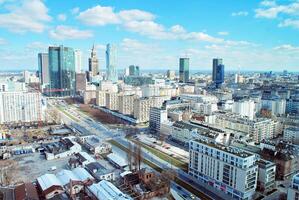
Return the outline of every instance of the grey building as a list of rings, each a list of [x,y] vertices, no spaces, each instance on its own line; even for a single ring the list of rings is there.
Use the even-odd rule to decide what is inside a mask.
[[[41,85],[49,84],[49,68],[48,53],[39,53],[38,56],[38,65],[40,81]]]

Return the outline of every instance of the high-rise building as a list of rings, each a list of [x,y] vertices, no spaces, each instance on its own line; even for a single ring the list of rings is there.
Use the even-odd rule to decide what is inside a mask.
[[[74,51],[75,57],[75,71],[76,73],[80,73],[82,68],[82,52],[80,50],[76,50]]]
[[[189,58],[180,58],[179,63],[179,81],[185,83],[189,81]]]
[[[213,81],[216,85],[217,86],[221,85],[224,81],[224,69],[223,60],[219,58],[214,58],[213,61],[213,68],[212,79]]]
[[[257,172],[256,155],[243,151],[240,149],[229,147],[202,139],[197,140],[191,140],[189,144],[190,161],[189,162],[189,174],[200,181],[212,186],[216,189],[225,193],[233,199],[248,200],[253,198],[257,184]]]
[[[43,120],[42,105],[41,94],[37,92],[0,92],[0,124],[3,123],[36,122],[41,121]]]
[[[91,76],[96,76],[99,72],[99,66],[98,66],[99,64],[96,51],[95,46],[93,45],[90,58],[89,59],[89,71],[91,72]]]
[[[30,77],[31,75],[29,71],[25,70],[24,72],[23,70],[23,75],[24,81],[25,83],[29,83],[30,81]]]
[[[47,93],[51,96],[70,96],[75,94],[75,63],[74,52],[73,48],[67,47],[65,47],[61,45],[62,46],[56,47],[49,47],[49,68],[50,82],[49,89]]]
[[[38,62],[39,76],[41,85],[44,85],[49,84],[49,64],[48,53],[39,53],[38,56]]]
[[[120,113],[127,115],[133,115],[134,113],[134,100],[138,98],[138,96],[133,94],[132,95],[128,95],[120,94],[118,98],[118,103],[119,107],[118,109]]]
[[[118,76],[116,66],[116,49],[115,45],[111,44],[107,44],[106,49],[106,60],[107,76],[107,80],[109,80],[113,82],[117,82],[118,78]]]
[[[140,76],[140,70],[139,66],[131,65],[129,67],[129,75],[132,76]]]
[[[87,82],[86,73],[82,72],[83,73],[76,73],[76,92],[81,92],[86,90]]]
[[[253,100],[247,99],[243,99],[241,100],[235,101],[233,104],[232,112],[235,113],[236,113],[243,117],[248,117],[252,121],[255,116],[255,102]]]

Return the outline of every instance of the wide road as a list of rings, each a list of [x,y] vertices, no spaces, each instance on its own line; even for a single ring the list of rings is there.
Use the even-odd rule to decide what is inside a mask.
[[[54,107],[61,115],[63,122],[67,125],[79,131],[82,135],[86,135],[93,134],[99,137],[104,140],[110,140],[112,139],[127,148],[129,148],[129,142],[133,147],[135,144],[124,137],[126,135],[122,132],[117,130],[113,130],[109,129],[99,122],[94,120],[90,117],[84,113],[80,111],[74,106],[67,105],[67,104],[51,100],[53,101],[48,102],[49,106]],[[220,200],[225,200],[225,199],[206,189],[205,185],[199,182],[185,172],[173,165],[171,163],[161,159],[155,155],[144,148],[141,147],[142,155],[143,159],[145,159],[153,163],[163,169],[171,169],[176,170],[177,174],[179,179],[187,184],[192,186],[202,193],[207,197],[211,199]],[[188,193],[188,197],[193,197],[194,195],[189,192],[185,189],[184,188],[185,193],[183,192],[186,196],[187,191]],[[63,109],[63,112],[57,108],[58,106]],[[172,189],[178,190],[178,187]],[[177,191],[181,193],[183,191]]]

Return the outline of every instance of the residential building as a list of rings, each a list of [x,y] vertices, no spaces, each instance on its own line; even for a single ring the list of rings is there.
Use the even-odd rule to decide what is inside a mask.
[[[249,118],[252,121],[255,116],[255,102],[253,100],[247,99],[241,99],[243,100],[234,101],[232,109],[232,112],[240,115],[240,116]]]
[[[118,98],[119,94],[118,93],[114,93],[108,92],[106,94],[106,107],[111,110],[118,110],[119,106],[119,103]]]
[[[37,186],[41,192],[43,197],[46,199],[50,199],[57,195],[61,194],[64,192],[64,188],[63,185],[57,177],[53,174],[45,174],[37,178]]]
[[[38,92],[0,92],[0,124],[3,123],[17,123],[22,122],[20,123],[31,122],[36,122],[43,121],[44,119],[44,115],[42,107],[42,101],[41,94]]]
[[[249,200],[253,198],[257,184],[257,172],[258,168],[256,162],[256,157],[255,155],[241,150],[237,148],[221,145],[214,142],[210,142],[206,140],[191,140],[189,144],[190,161],[189,164],[189,174],[200,181],[217,189],[229,195],[235,199]]]
[[[171,80],[174,80],[176,76],[176,74],[174,70],[167,70],[167,78]]]
[[[133,115],[134,113],[134,100],[138,98],[138,96],[134,94],[132,95],[128,95],[120,94],[118,97],[118,107],[119,105],[118,111],[123,114],[128,115]]]
[[[43,85],[49,84],[49,62],[48,53],[39,53],[38,56],[38,68],[39,72],[40,84]]]
[[[117,82],[118,80],[118,76],[116,62],[116,46],[112,44],[107,44],[106,49],[106,60],[107,76],[107,80],[114,82]]]
[[[149,123],[149,127],[152,132],[159,134],[160,132],[161,123],[165,121],[167,121],[167,110],[165,109],[155,107],[151,107],[150,110]]]
[[[275,189],[276,185],[275,183],[276,167],[275,163],[271,162],[270,161],[261,159],[262,160],[257,161],[258,167],[258,175],[257,186],[257,190],[258,190],[265,193]]]
[[[183,83],[187,83],[189,80],[189,58],[180,58],[179,63],[179,81]]]
[[[95,50],[95,45],[93,45],[91,52],[91,54],[89,60],[89,70],[91,73],[91,75],[92,77],[98,75],[99,71],[99,62],[97,57],[96,48]]]
[[[290,126],[292,127],[286,127],[284,130],[283,137],[284,141],[290,142],[294,144],[299,145],[299,127],[294,127]]]
[[[48,90],[46,90],[46,94],[50,95],[51,96],[74,96],[76,87],[75,82],[75,63],[74,52],[73,48],[67,47],[65,47],[61,45],[62,46],[56,47],[49,47],[49,54],[48,52],[49,60],[49,66],[50,84]]]
[[[105,107],[106,105],[106,93],[108,92],[104,91],[97,90],[96,93],[96,105],[98,106]]]
[[[298,200],[299,198],[299,174],[297,174],[293,176],[292,180],[291,185],[288,190],[287,195],[287,200]]]
[[[105,180],[110,181],[114,181],[115,179],[115,175],[114,170],[110,170],[103,166],[98,162],[93,162],[91,163],[90,163],[85,166],[86,168],[94,178],[98,181]]]
[[[281,98],[278,96],[272,96],[269,98],[265,98],[261,100],[261,108],[270,111],[272,115],[284,115],[286,112],[286,100]]]

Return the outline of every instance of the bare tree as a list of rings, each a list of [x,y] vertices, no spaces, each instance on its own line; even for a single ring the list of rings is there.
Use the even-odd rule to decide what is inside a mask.
[[[5,161],[0,161],[0,185],[5,186],[15,183],[17,179],[18,175],[18,167],[19,169],[17,162],[12,160],[3,160]]]

